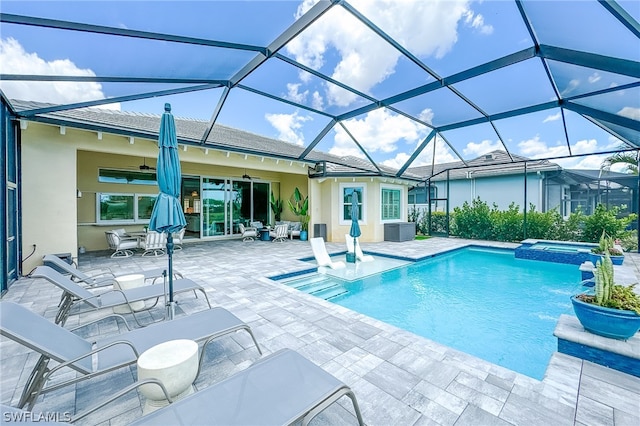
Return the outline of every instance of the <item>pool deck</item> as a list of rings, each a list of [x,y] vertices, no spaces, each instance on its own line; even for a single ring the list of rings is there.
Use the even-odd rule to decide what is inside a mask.
[[[310,244],[297,240],[281,243],[226,241],[187,243],[174,256],[174,268],[204,287],[212,304],[225,307],[251,326],[265,354],[284,348],[294,349],[339,378],[355,391],[366,425],[640,425],[640,378],[556,352],[551,360],[543,380],[538,381],[371,318],[290,288],[267,277],[309,269],[309,263],[296,260],[312,256]],[[41,396],[34,408],[34,412],[80,413],[136,380],[135,368],[126,368]],[[195,387],[202,389],[244,369],[260,357],[246,332],[219,339],[208,347],[203,368]],[[5,338],[0,339],[0,402],[15,406],[25,381],[37,359],[33,352]],[[471,244],[516,248],[516,244],[433,238],[423,241],[362,243],[363,251],[415,259]],[[60,297],[58,288],[42,279],[20,278],[2,298],[23,304],[50,319],[54,317]],[[142,416],[142,397],[133,392],[77,423],[89,425],[124,425]],[[120,274],[167,265],[167,257],[151,258],[136,256],[127,259],[111,260],[108,252],[91,252],[80,256],[80,269],[109,268]],[[323,412],[311,424],[357,424],[349,400],[344,398]],[[178,315],[203,310],[207,304],[190,293],[178,296]],[[118,333],[118,325],[107,319],[97,327],[88,327],[85,335]],[[640,254],[628,253],[625,260],[626,267],[640,278]],[[95,313],[70,316],[67,327],[95,318]],[[345,251],[345,243],[326,243],[329,253]],[[141,318],[161,318],[164,308],[154,308]],[[576,283],[581,279],[576,265]]]

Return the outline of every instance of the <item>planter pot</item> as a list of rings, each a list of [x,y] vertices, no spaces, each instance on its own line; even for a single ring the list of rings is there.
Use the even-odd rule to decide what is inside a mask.
[[[308,231],[304,230],[300,231],[300,240],[302,241],[306,241],[308,238]]]
[[[640,316],[633,311],[608,308],[589,303],[583,302],[572,295],[571,300],[573,304],[574,311],[582,326],[588,331],[601,336],[617,339],[625,340],[631,337],[640,330]]]
[[[602,260],[604,259],[604,255],[597,254],[593,253],[589,253],[589,259],[594,265],[595,266],[598,260]],[[624,256],[610,256],[613,265],[622,265],[624,260]]]

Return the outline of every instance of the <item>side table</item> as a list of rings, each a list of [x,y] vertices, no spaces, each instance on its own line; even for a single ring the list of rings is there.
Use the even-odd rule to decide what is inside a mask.
[[[114,288],[124,290],[143,286],[145,279],[143,274],[133,274],[129,275],[126,275],[115,278]],[[130,305],[125,304],[117,306],[113,308],[114,313],[118,314],[122,314],[131,313],[129,306],[135,311],[143,310],[145,307],[145,302],[143,301],[132,302]]]
[[[195,341],[184,339],[178,339],[165,342],[148,349],[139,356],[137,363],[137,373],[139,381],[147,379],[156,379],[162,382],[173,401],[177,400],[194,392],[193,386],[198,370],[198,345]],[[146,398],[145,404],[143,408],[143,416],[169,404],[161,388],[153,384],[145,384],[140,387],[140,391]]]

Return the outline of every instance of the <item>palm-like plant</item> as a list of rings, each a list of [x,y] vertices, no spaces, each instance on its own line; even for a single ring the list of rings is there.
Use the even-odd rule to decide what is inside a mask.
[[[605,159],[601,166],[602,170],[610,170],[611,166],[615,164],[622,164],[626,165],[626,173],[637,175],[638,173],[638,159],[639,153],[625,152],[619,152]]]

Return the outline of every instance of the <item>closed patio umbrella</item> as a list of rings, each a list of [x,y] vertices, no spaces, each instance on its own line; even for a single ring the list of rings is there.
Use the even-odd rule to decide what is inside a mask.
[[[170,320],[174,315],[173,294],[173,271],[172,258],[174,246],[172,233],[180,230],[186,226],[186,220],[179,199],[180,195],[181,173],[174,119],[171,110],[170,104],[166,102],[164,112],[161,119],[158,141],[159,151],[157,163],[157,180],[160,192],[156,200],[150,219],[149,228],[154,231],[167,233],[167,241],[169,293],[169,301],[168,308]]]
[[[361,235],[361,230],[358,223],[359,217],[358,194],[355,190],[352,194],[351,205],[351,221],[352,221],[350,230],[349,235],[353,238],[353,242],[354,252],[352,257],[347,256],[347,261],[355,263],[356,261],[355,246],[356,248],[356,238]]]

